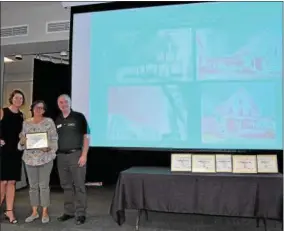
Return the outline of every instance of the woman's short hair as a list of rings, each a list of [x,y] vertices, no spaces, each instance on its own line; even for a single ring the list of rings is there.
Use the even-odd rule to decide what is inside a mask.
[[[20,90],[18,89],[16,89],[11,92],[8,100],[10,105],[14,104],[13,103],[13,99],[16,94],[20,94],[22,96],[23,100],[22,106],[23,105],[24,105],[26,101],[24,93]]]
[[[32,114],[33,117],[33,111],[36,105],[41,104],[43,104],[43,109],[46,113],[47,109],[47,107],[45,102],[42,100],[37,100],[33,102],[31,106],[30,110]]]

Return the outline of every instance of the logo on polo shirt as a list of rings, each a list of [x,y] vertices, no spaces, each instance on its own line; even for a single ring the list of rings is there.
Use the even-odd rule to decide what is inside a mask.
[[[67,126],[75,127],[77,125],[74,123],[68,123]]]

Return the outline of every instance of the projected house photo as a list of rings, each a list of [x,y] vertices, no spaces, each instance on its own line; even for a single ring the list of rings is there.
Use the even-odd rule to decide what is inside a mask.
[[[122,60],[116,60],[122,58],[110,56],[114,60],[119,61],[120,65],[116,69],[116,76],[117,82],[125,84],[144,82],[146,81],[150,83],[159,82],[179,81],[184,82],[192,80],[193,75],[190,75],[193,65],[190,61],[192,59],[191,44],[192,39],[191,30],[190,28],[155,30],[157,29],[151,30],[147,29],[147,32],[143,28],[138,31],[127,32],[119,31],[112,38],[119,44],[112,49],[119,50],[123,53],[125,58]],[[131,42],[126,38],[131,38]],[[134,50],[135,52],[135,56],[133,56]],[[126,58],[131,56],[131,59]],[[138,47],[137,44],[141,44]]]
[[[272,30],[255,31],[247,32],[248,29],[244,29],[232,30],[232,34],[218,29],[206,30],[198,30],[196,35],[197,51],[197,70],[198,80],[247,80],[259,78],[271,78],[273,79],[282,77],[282,70],[281,66],[282,60],[282,47],[278,45],[282,43],[278,41],[281,36],[277,36],[276,32]],[[242,31],[241,36],[237,33]],[[276,41],[272,43],[266,41]]]
[[[218,105],[217,106],[211,116],[203,118],[202,123],[202,139],[204,143],[211,142],[215,142],[218,140],[221,142],[231,140],[231,142],[240,142],[240,140],[247,141],[245,140],[249,139],[251,143],[255,138],[256,140],[263,139],[266,141],[275,139],[275,122],[273,117],[267,117],[263,115],[248,91],[244,88],[240,88],[240,89],[231,95],[230,98],[223,102]]]

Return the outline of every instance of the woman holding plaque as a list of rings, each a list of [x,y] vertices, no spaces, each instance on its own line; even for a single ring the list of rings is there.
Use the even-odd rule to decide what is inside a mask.
[[[26,166],[30,188],[29,192],[32,209],[32,214],[25,220],[28,224],[39,218],[38,207],[42,206],[42,223],[48,223],[49,221],[48,208],[50,204],[50,190],[49,188],[50,176],[53,166],[53,161],[56,157],[57,146],[58,137],[55,125],[51,118],[43,117],[46,110],[46,104],[42,101],[36,101],[31,105],[32,118],[24,121],[19,143],[18,147],[20,150],[24,150],[23,159]]]
[[[16,224],[17,220],[14,215],[13,208],[14,210],[15,189],[15,185],[17,181],[21,181],[22,165],[22,152],[18,150],[17,145],[19,141],[19,135],[22,129],[23,120],[23,114],[19,109],[25,104],[25,97],[22,91],[19,90],[15,90],[10,94],[9,101],[10,106],[2,109],[0,109],[0,144],[1,148],[0,153],[1,162],[0,167],[0,178],[1,184],[0,189],[1,189],[0,193],[1,197],[0,206],[6,198],[6,209],[5,216],[11,224]]]

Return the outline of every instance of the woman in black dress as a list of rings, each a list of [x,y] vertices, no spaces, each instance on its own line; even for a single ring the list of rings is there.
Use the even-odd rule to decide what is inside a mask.
[[[1,125],[0,142],[1,150],[0,154],[1,158],[0,174],[1,188],[1,197],[0,206],[5,198],[6,200],[6,210],[5,215],[8,220],[13,224],[17,224],[17,219],[15,218],[13,210],[14,206],[15,192],[15,186],[16,182],[21,180],[22,164],[22,152],[18,150],[17,146],[19,141],[19,135],[22,129],[23,119],[24,121],[23,114],[20,110],[21,106],[25,103],[25,98],[23,93],[19,90],[14,90],[11,94],[9,100],[10,106],[6,108],[0,109],[0,121]]]

